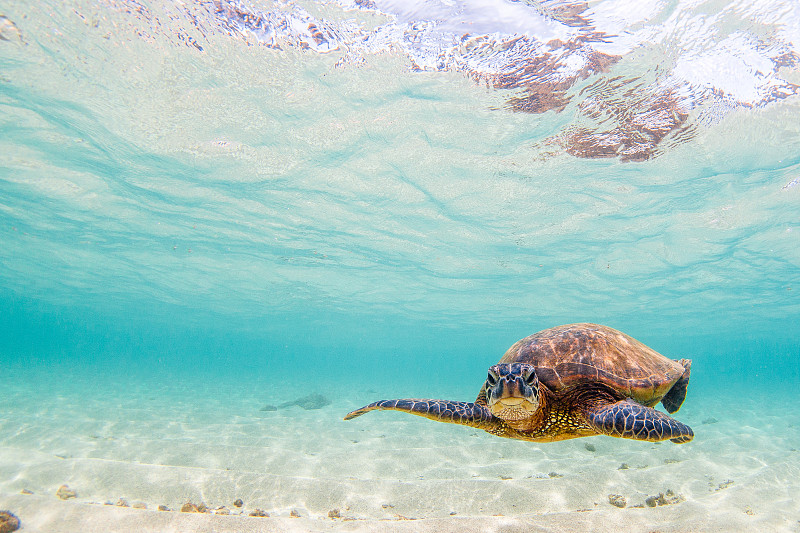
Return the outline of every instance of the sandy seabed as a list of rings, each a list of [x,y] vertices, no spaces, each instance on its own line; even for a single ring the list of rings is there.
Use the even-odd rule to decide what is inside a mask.
[[[375,391],[323,390],[333,403],[310,411],[296,406],[262,412],[264,404],[279,404],[286,396],[276,387],[242,388],[165,383],[64,380],[57,382],[16,377],[0,402],[0,507],[20,517],[23,532],[102,532],[395,531],[399,532],[544,531],[800,531],[800,414],[775,397],[692,395],[677,417],[693,427],[697,436],[691,444],[650,443],[598,437],[543,444],[502,440],[472,428],[439,423],[401,413],[375,412],[345,423],[341,417],[350,410],[387,395]],[[208,513],[179,512],[187,502],[206,505]],[[56,495],[63,485],[76,494],[64,500]],[[258,508],[270,517],[249,517]]]

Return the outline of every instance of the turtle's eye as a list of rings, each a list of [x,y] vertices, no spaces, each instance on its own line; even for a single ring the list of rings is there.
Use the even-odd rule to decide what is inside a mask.
[[[490,371],[487,376],[487,383],[491,386],[495,385],[497,381],[497,378],[495,374]]]
[[[535,385],[538,383],[538,379],[533,369],[531,369],[526,372],[524,376],[525,382],[529,385]]]

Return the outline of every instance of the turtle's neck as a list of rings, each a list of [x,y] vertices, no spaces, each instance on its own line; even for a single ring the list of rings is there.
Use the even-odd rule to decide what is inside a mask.
[[[548,419],[550,418],[551,406],[553,402],[553,393],[544,385],[540,383],[539,390],[539,408],[529,417],[521,420],[511,421],[503,421],[505,425],[517,432],[525,433],[534,432],[538,432],[539,428],[543,427]]]
[[[598,387],[596,383],[584,383],[554,393],[544,385],[540,385],[540,407],[532,417],[521,421],[509,422],[503,422],[505,437],[536,441],[556,441],[596,434],[595,430],[587,423],[582,414],[586,408],[598,403],[605,403],[617,401],[619,395],[603,386]]]

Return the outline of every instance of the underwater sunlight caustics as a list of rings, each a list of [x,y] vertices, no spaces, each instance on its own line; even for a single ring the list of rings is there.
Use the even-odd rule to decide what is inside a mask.
[[[344,419],[349,420],[372,410],[399,410],[440,421],[477,427],[497,436],[515,439],[546,442],[596,435],[604,435],[646,441],[670,440],[676,443],[692,441],[694,434],[690,427],[652,408],[659,402],[671,413],[677,412],[684,401],[691,370],[691,359],[671,360],[625,334],[608,327],[591,324],[573,324],[548,329],[520,340],[509,349],[498,363],[490,368],[486,381],[474,403],[437,400],[403,399],[378,401],[348,414]]]

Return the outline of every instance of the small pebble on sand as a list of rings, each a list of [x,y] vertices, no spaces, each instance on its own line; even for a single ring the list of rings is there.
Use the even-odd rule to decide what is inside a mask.
[[[662,492],[657,496],[651,496],[645,499],[645,504],[649,507],[654,507],[662,505],[666,505],[666,501]]]
[[[269,517],[270,515],[266,512],[260,509],[255,509],[249,513],[249,516],[254,517]]]
[[[615,507],[622,508],[626,507],[627,503],[626,499],[624,496],[617,494],[609,494],[608,499],[609,503]]]
[[[65,500],[77,497],[77,493],[66,485],[61,485],[56,492],[56,496],[61,499]]]
[[[715,491],[723,490],[734,484],[734,480],[726,480],[722,482],[721,482],[715,490],[717,490]]]
[[[243,500],[241,499],[237,499],[233,502],[233,506],[237,508],[241,508],[244,504]]]
[[[10,533],[16,531],[20,526],[20,521],[12,512],[5,510],[0,512],[0,533]]]
[[[669,488],[665,493],[660,493],[656,496],[651,496],[645,499],[645,503],[648,507],[652,507],[675,504],[685,501],[685,499],[682,495],[676,494]]]
[[[204,513],[209,512],[207,508],[204,503],[196,504],[190,502],[186,502],[181,508],[181,512],[190,513]]]

